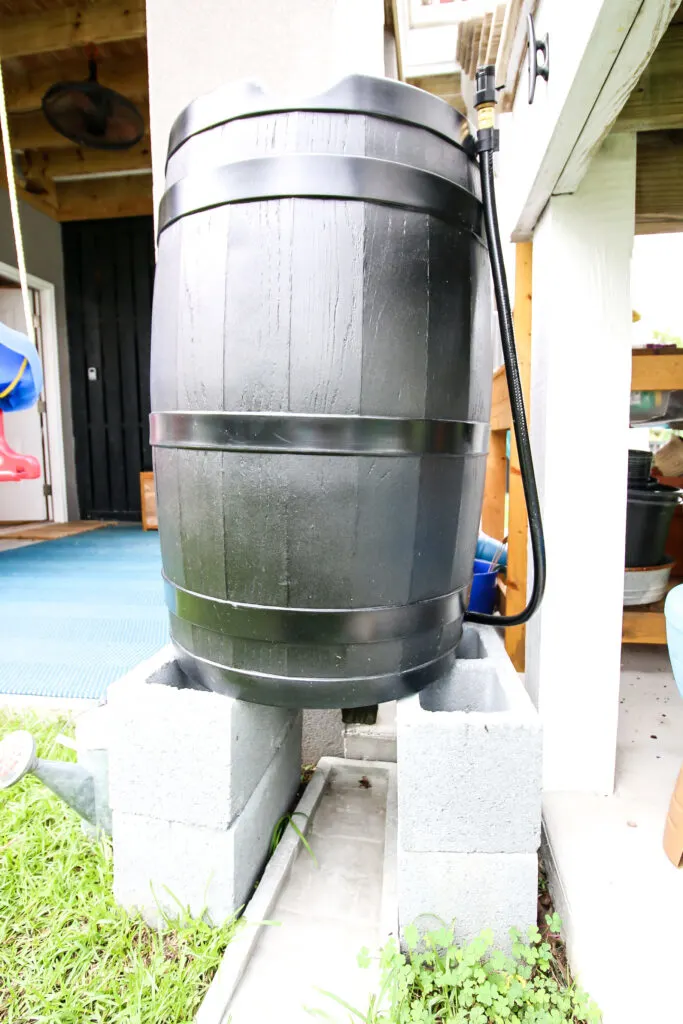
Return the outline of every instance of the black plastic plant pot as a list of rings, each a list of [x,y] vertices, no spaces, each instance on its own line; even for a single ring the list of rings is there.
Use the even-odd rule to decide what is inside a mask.
[[[633,568],[660,565],[664,558],[667,539],[671,523],[676,507],[681,501],[681,491],[675,488],[653,482],[637,488],[630,485],[628,490],[625,559],[625,568]]]
[[[629,450],[628,455],[628,481],[629,487],[638,486],[648,483],[650,476],[653,457],[651,453],[637,450]]]

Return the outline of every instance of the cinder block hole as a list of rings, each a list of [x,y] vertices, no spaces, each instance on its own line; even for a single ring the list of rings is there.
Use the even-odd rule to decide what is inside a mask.
[[[480,636],[477,631],[465,625],[463,631],[461,640],[456,652],[456,658],[461,659],[473,660],[483,658],[485,654]]]
[[[187,688],[205,691],[207,689],[200,684],[196,683],[188,676],[184,672],[177,661],[171,661],[152,672],[145,681],[150,684],[163,685],[176,689],[183,689]]]
[[[495,668],[482,666],[476,671],[458,671],[457,664],[455,670],[439,681],[432,684],[422,691],[419,696],[422,710],[434,712],[495,712],[507,710],[507,703],[503,689],[500,684]]]

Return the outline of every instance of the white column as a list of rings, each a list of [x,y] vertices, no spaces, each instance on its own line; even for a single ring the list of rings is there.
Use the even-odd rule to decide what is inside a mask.
[[[551,198],[534,232],[531,404],[531,433],[546,532],[548,579],[544,603],[527,630],[527,686],[540,711],[544,727],[544,785],[547,790],[581,790],[605,794],[613,792],[619,692],[627,470],[627,435],[631,365],[630,262],[634,228],[636,146],[634,134],[608,136],[576,194]]]
[[[384,76],[384,0],[248,0],[147,0],[147,35],[155,209],[162,194],[167,141],[171,125],[182,109],[194,98],[228,82],[244,79],[256,80],[277,94],[305,94],[322,90],[350,72]]]

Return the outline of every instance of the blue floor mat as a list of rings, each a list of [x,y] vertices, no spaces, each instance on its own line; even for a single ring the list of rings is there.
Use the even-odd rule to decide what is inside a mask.
[[[98,698],[104,695],[107,685],[164,645],[168,639],[168,616],[163,599],[159,540],[157,532],[144,532],[138,527],[110,527],[58,540],[48,541],[0,553],[0,693],[60,697]]]

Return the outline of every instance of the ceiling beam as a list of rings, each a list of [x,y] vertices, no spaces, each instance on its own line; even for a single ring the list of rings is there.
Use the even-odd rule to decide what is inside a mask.
[[[87,59],[83,57],[59,64],[37,68],[17,74],[7,70],[5,74],[5,86],[7,107],[10,112],[24,112],[40,109],[43,95],[56,81],[77,81],[86,79],[88,74]],[[125,58],[98,62],[98,79],[101,84],[121,93],[131,100],[142,100],[148,95],[148,78],[146,57],[142,54],[135,58]]]
[[[26,177],[31,180],[36,176],[44,176],[55,179],[77,175],[98,175],[126,171],[151,170],[151,151],[149,138],[145,138],[133,148],[121,151],[106,151],[73,146],[62,149],[42,149],[25,151],[22,160],[22,168]]]
[[[670,25],[657,47],[652,58],[616,121],[615,129],[626,131],[645,131],[672,128],[683,128],[683,34],[683,23],[676,23]]]
[[[151,215],[153,211],[152,186],[152,175],[147,175],[87,180],[57,184],[58,220],[65,221],[112,218],[128,216]]]
[[[539,9],[538,35],[549,34],[551,40],[560,40],[562,59],[553,63],[549,84],[538,83],[536,103],[529,107],[526,96],[518,89],[508,131],[514,134],[514,145],[501,147],[501,173],[510,186],[506,191],[503,229],[515,242],[529,239],[551,195],[576,192],[592,159],[646,67],[677,8],[680,0],[597,0],[585,6],[585,16],[577,17],[574,3],[542,3]]]
[[[43,213],[56,220],[58,219],[56,204],[56,189],[53,183],[51,195],[46,188],[44,192],[39,194],[29,191],[17,180],[17,195],[19,200],[24,202]],[[0,187],[7,190],[7,181],[6,172],[4,166],[4,161],[0,161]]]
[[[671,131],[650,131],[638,135],[636,175],[636,231],[642,233],[675,230],[674,225],[678,225],[678,230],[683,231],[683,130]]]
[[[34,111],[28,113],[10,115],[9,121],[11,142],[13,150],[18,150],[73,147],[74,143],[55,131],[50,125],[41,111]]]
[[[633,89],[653,56],[679,5],[679,0],[639,0],[633,21],[629,28],[625,14],[626,0],[618,0],[616,14],[621,13],[622,23],[617,33],[618,49],[611,64],[608,60],[608,51],[593,53],[596,60],[603,61],[607,75],[557,182],[555,193],[574,193],[583,178],[593,157],[612,128]],[[612,31],[616,26],[612,22]]]
[[[10,133],[13,150],[55,149],[74,148],[74,143],[54,130],[47,121],[41,110],[20,114],[14,114],[10,116]],[[147,104],[139,104],[138,108],[142,114],[147,134],[149,131],[149,109]]]
[[[407,80],[409,84],[418,87],[439,97],[463,113],[465,108],[461,90],[461,77],[458,72],[453,73],[411,78]]]
[[[84,2],[8,16],[0,17],[0,58],[5,59],[37,53],[52,52],[73,47],[144,37],[146,30],[144,0],[99,0],[95,3]]]

